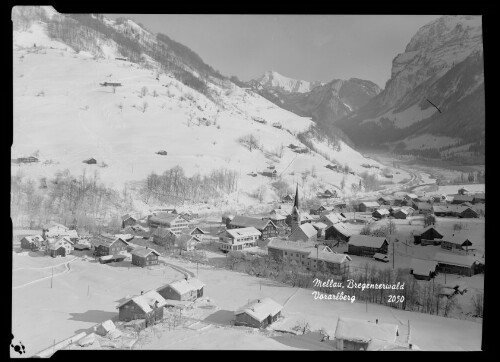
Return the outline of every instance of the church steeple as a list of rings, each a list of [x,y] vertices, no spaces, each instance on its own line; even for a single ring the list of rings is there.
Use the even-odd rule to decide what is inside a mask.
[[[300,227],[301,223],[301,219],[299,209],[298,184],[297,183],[296,189],[296,193],[293,207],[291,217],[292,215],[291,226],[291,232],[293,233],[297,227]]]

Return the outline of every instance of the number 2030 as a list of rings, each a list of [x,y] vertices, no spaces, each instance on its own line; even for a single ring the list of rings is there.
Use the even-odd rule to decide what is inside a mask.
[[[388,303],[402,303],[404,300],[405,299],[404,296],[400,296],[400,295],[397,296],[393,295],[389,295]]]

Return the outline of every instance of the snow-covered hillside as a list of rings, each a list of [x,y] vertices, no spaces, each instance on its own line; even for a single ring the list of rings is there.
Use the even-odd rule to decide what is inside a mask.
[[[271,179],[261,175],[253,177],[246,174],[263,170],[269,165],[274,165],[279,175],[291,184],[301,179],[300,173],[316,168],[318,177],[306,180],[307,187],[338,187],[344,177],[347,193],[353,183],[358,184],[360,179],[357,175],[335,172],[324,168],[330,162],[315,152],[300,155],[285,146],[291,144],[302,145],[295,135],[307,129],[314,123],[309,119],[282,109],[255,93],[238,87],[231,83],[227,88],[208,82],[210,98],[185,85],[167,73],[158,75],[154,59],[149,59],[147,66],[117,59],[120,55],[112,41],[95,46],[105,48],[107,57],[94,55],[87,51],[76,52],[67,45],[50,39],[45,33],[45,24],[36,21],[29,29],[14,32],[14,142],[12,148],[12,158],[31,155],[38,150],[40,162],[28,165],[12,165],[12,173],[20,171],[33,177],[52,176],[55,172],[67,169],[78,176],[83,170],[91,175],[96,169],[103,181],[121,187],[126,181],[142,180],[151,172],[161,173],[177,165],[182,166],[187,176],[198,173],[205,174],[214,169],[226,168],[237,171],[240,175],[238,182],[240,201],[250,194],[261,185],[269,186]],[[368,161],[359,153],[342,142],[340,151],[335,151],[324,142],[328,154],[342,165],[348,164],[354,172],[366,171],[360,165]],[[262,145],[262,149],[251,151],[239,143],[238,138],[253,134]],[[104,82],[119,82],[123,85],[115,88],[100,86]],[[88,165],[81,162],[92,157],[97,160],[97,165]],[[272,190],[266,194],[266,201],[276,200],[276,196]],[[284,145],[282,158],[271,155]],[[256,117],[266,119],[267,125],[254,121]],[[155,153],[160,150],[168,151],[166,157]],[[281,123],[282,129],[271,126],[275,122]]]

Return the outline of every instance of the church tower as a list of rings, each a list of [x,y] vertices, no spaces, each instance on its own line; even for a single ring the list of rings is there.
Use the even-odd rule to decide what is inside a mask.
[[[297,227],[301,226],[301,219],[299,209],[298,187],[298,184],[297,184],[295,197],[294,204],[291,215],[292,216],[291,225],[291,232],[293,233]]]

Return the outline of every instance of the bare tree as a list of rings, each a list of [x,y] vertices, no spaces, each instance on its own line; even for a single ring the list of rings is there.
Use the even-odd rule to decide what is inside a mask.
[[[142,107],[142,113],[146,113],[144,112],[146,111],[148,107],[148,103],[145,101],[144,100]]]
[[[148,88],[145,86],[143,86],[140,91],[140,93],[141,97],[142,97],[146,96],[148,92]]]
[[[238,140],[239,143],[246,147],[251,151],[254,149],[258,149],[261,147],[260,144],[259,140],[252,134],[251,134],[240,137]]]

